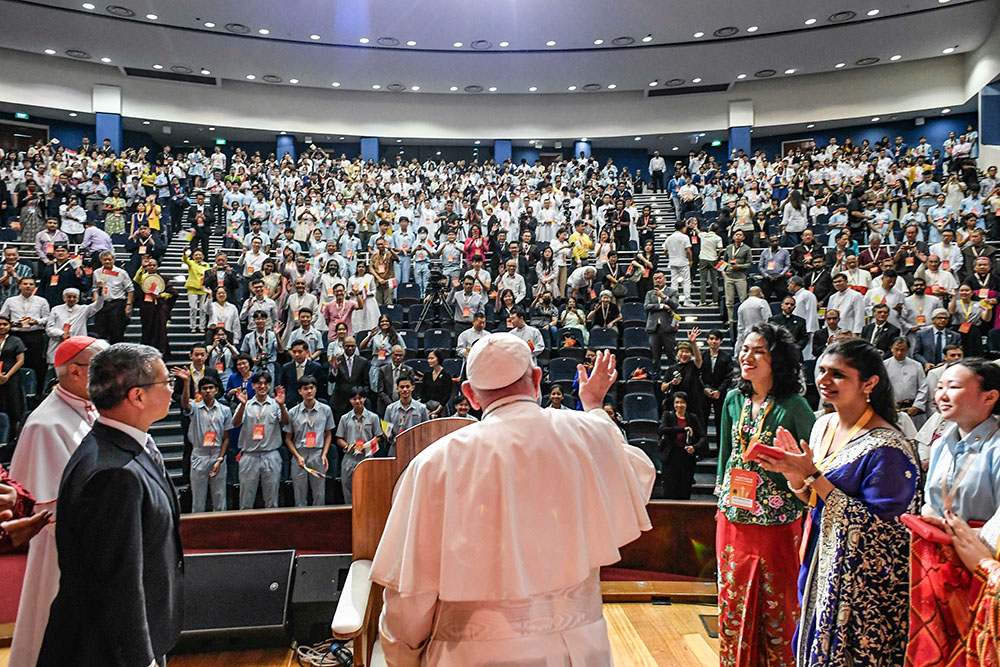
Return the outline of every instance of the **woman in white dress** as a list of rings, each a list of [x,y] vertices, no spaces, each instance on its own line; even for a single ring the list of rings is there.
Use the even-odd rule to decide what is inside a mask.
[[[208,336],[207,340],[211,340],[216,328],[223,326],[232,341],[241,341],[241,328],[238,310],[233,304],[228,302],[228,296],[224,287],[218,287],[215,292],[215,298],[208,306]]]
[[[362,309],[355,309],[352,313],[352,330],[357,332],[370,330],[377,327],[380,311],[375,299],[375,280],[368,272],[364,263],[358,263],[356,275],[351,278],[348,284],[348,290],[351,298],[361,297],[363,305]]]

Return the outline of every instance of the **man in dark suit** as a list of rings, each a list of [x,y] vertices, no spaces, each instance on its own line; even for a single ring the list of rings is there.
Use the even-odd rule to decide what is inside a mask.
[[[334,384],[333,408],[337,419],[351,409],[350,400],[351,393],[355,387],[362,387],[366,396],[368,395],[370,363],[357,353],[356,338],[349,336],[344,339],[344,354],[337,357],[335,369],[331,370],[331,378]]]
[[[702,381],[705,387],[706,403],[713,408],[717,436],[721,431],[721,420],[723,403],[733,381],[734,362],[733,355],[720,348],[726,334],[720,330],[713,330],[708,335],[708,353],[703,355],[701,370]]]
[[[394,346],[391,352],[391,361],[380,368],[377,374],[377,407],[376,411],[380,416],[384,416],[386,406],[400,399],[397,389],[397,381],[402,378],[408,378],[415,386],[416,382],[415,374],[412,368],[404,364],[405,350],[400,346]]]
[[[654,369],[655,374],[659,373],[661,365],[661,357],[665,353],[668,359],[668,364],[673,363],[677,326],[674,314],[679,306],[676,291],[667,287],[665,274],[661,271],[657,271],[653,277],[654,288],[646,293],[644,301],[644,308],[647,314],[647,319],[645,329],[648,335]]]
[[[773,316],[769,319],[770,322],[785,327],[791,334],[800,350],[803,350],[809,339],[804,318],[793,314],[796,304],[794,297],[790,296],[786,296],[781,303],[781,312]]]
[[[302,376],[322,377],[322,365],[309,359],[309,350],[308,343],[303,340],[298,340],[291,344],[289,351],[293,360],[281,366],[279,384],[285,387],[286,408],[290,409],[299,403],[302,399],[298,392],[298,381]],[[325,398],[320,393],[317,386],[317,394],[318,398]]]
[[[826,263],[825,258],[819,255],[814,255],[812,259],[813,269],[804,276],[805,282],[805,287],[816,296],[818,304],[823,305],[828,297],[834,290],[830,272],[826,267]]]
[[[962,272],[964,280],[971,280],[973,276],[978,258],[983,257],[987,258],[990,262],[988,266],[991,268],[997,257],[997,249],[991,246],[985,244],[985,232],[980,229],[975,229],[970,234],[970,239],[971,243],[967,243],[962,251],[963,257],[963,267]],[[989,273],[988,269],[985,273]]]
[[[183,608],[183,555],[179,532],[179,509],[175,491],[148,428],[168,413],[172,381],[157,349],[121,342],[95,355],[90,363],[89,394],[101,417],[68,461],[59,490],[56,538],[60,571],[60,589],[52,605],[38,666],[91,665],[130,667],[163,666],[181,631]]]
[[[815,241],[814,234],[811,229],[805,229],[801,235],[801,242],[791,250],[790,258],[793,274],[804,277],[813,269],[813,257],[823,256],[825,254],[823,249],[819,243]]]
[[[890,310],[886,303],[879,303],[873,309],[873,321],[862,329],[861,338],[874,346],[882,352],[885,359],[889,356],[893,341],[900,336],[900,329],[887,321]]]
[[[187,219],[194,233],[189,245],[192,251],[199,246],[203,250],[204,257],[208,257],[209,238],[213,228],[215,217],[211,205],[206,202],[204,193],[197,193],[195,202],[188,207],[187,214]]]
[[[917,240],[918,228],[914,223],[906,226],[903,239],[897,247],[893,257],[894,267],[899,277],[903,278],[908,286],[912,285],[914,275],[918,267],[925,262],[929,251],[927,243]]]
[[[840,315],[838,311],[834,309],[828,309],[824,316],[824,326],[822,326],[812,335],[812,351],[815,358],[817,359],[822,355],[829,343],[832,343],[844,335],[850,335],[850,333],[840,330]]]
[[[201,379],[212,379],[216,385],[220,394],[224,389],[217,371],[206,364],[207,358],[207,346],[203,343],[196,343],[191,349],[189,356],[191,363],[188,367],[189,375],[189,397],[194,397],[194,400],[202,400],[198,389]],[[190,471],[190,462],[193,445],[187,437],[188,430],[190,423],[190,416],[181,411],[181,428],[184,435],[183,472],[183,480],[187,482]],[[183,380],[178,376],[173,383],[173,400],[179,404],[183,393]]]
[[[923,364],[925,372],[933,368],[944,364],[944,346],[952,344],[961,345],[961,334],[947,328],[950,317],[947,310],[943,308],[938,308],[931,314],[932,326],[924,328],[917,332],[912,355],[914,359]]]

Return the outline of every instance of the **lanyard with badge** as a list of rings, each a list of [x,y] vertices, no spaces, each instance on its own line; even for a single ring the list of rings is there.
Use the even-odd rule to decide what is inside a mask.
[[[203,447],[210,448],[218,446],[217,436],[217,432],[214,428],[216,420],[216,416],[215,414],[217,405],[213,404],[211,409],[206,408],[209,414],[208,419],[208,425],[213,428],[210,430],[206,430],[203,437]]]
[[[940,480],[940,484],[942,492],[942,508],[946,511],[951,511],[952,506],[960,486],[961,482],[973,464],[979,453],[978,451],[969,450],[964,464],[955,476],[953,483],[949,486],[948,479],[954,471],[958,459],[954,456],[950,464],[942,473]],[[996,433],[1000,426],[998,423],[991,432],[982,440],[987,443]]]
[[[305,415],[307,411],[303,403],[303,415],[304,413],[307,428],[305,435],[305,447],[310,448],[315,448],[317,445],[317,435],[314,427],[318,414],[318,410],[314,407],[312,411],[312,419]]]
[[[265,424],[260,422],[267,407],[266,402],[259,406],[256,416],[254,414],[254,421],[256,422],[253,427],[252,439],[256,441],[263,441],[265,434]],[[260,403],[260,400],[255,402]]]
[[[752,416],[752,402],[751,398],[746,398],[738,421],[734,428],[737,440],[740,444],[741,452],[740,461],[747,463],[746,455],[750,448],[759,438],[764,422],[774,405],[772,396],[768,396],[762,404],[755,420]],[[760,480],[759,472],[741,467],[733,467],[730,472],[730,488],[728,502],[731,506],[748,510],[753,509]]]

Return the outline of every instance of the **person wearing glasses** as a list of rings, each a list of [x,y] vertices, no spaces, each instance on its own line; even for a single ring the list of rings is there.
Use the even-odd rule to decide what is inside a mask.
[[[241,427],[238,442],[241,455],[239,466],[240,496],[240,510],[253,509],[258,487],[261,488],[265,508],[276,508],[278,504],[278,493],[282,467],[282,457],[279,450],[282,445],[282,426],[289,424],[290,418],[285,406],[285,390],[283,386],[276,387],[273,399],[269,394],[272,382],[272,374],[266,370],[255,375],[253,382],[254,397],[251,401],[243,389],[237,389],[235,396],[239,404],[232,420],[233,427]]]
[[[56,539],[60,570],[59,591],[53,601],[37,664],[44,667],[71,664],[125,664],[141,666],[165,665],[165,657],[179,638],[182,623],[184,567],[179,530],[179,504],[159,450],[148,432],[152,424],[166,416],[170,408],[173,381],[158,350],[148,346],[120,342],[98,353],[90,361],[88,392],[100,416],[69,460],[60,485]]]

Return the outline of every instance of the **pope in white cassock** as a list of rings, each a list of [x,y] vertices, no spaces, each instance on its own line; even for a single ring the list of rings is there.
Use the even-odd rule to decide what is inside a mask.
[[[53,354],[58,384],[30,415],[21,432],[9,471],[36,498],[36,511],[49,510],[54,520],[29,542],[28,556],[9,659],[9,667],[35,667],[48,620],[50,606],[58,591],[60,575],[58,564],[55,537],[56,504],[61,477],[67,462],[82,440],[90,431],[98,413],[89,399],[88,384],[90,358],[108,347],[108,342],[85,336],[76,336],[63,341]]]
[[[617,378],[614,355],[600,352],[589,377],[581,365],[579,397],[586,412],[543,409],[537,404],[541,376],[526,342],[503,332],[476,341],[468,357],[468,380],[461,389],[474,408],[483,410],[482,421],[445,436],[417,455],[400,477],[390,515],[371,569],[371,579],[386,587],[379,631],[387,663],[394,666],[474,667],[479,665],[596,667],[613,665],[600,594],[599,567],[619,561],[619,548],[652,527],[646,511],[656,472],[644,452],[625,443],[620,431],[601,409],[604,396]]]

